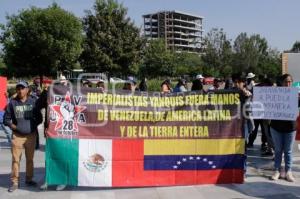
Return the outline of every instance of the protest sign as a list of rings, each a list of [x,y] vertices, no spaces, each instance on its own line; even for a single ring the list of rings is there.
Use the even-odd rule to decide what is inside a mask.
[[[254,119],[262,119],[283,120],[296,120],[298,113],[298,89],[291,87],[254,87],[253,94],[252,113]]]
[[[243,183],[245,141],[242,135],[242,120],[240,116],[240,94],[233,92],[225,92],[206,94],[197,93],[173,94],[160,96],[152,94],[138,93],[134,95],[124,92],[114,93],[101,93],[98,89],[84,88],[79,92],[63,87],[54,87],[49,98],[49,124],[46,151],[46,180],[48,184],[64,184],[77,186],[112,187],[161,186],[224,183]]]

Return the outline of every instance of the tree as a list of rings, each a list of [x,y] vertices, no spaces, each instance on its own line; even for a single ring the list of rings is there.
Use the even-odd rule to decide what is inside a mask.
[[[296,41],[293,45],[292,49],[289,51],[293,52],[298,53],[300,52],[300,42],[298,41]]]
[[[259,35],[258,34],[252,35],[248,38],[247,33],[242,33],[240,34],[239,34],[234,42],[234,46],[233,47],[235,55],[234,56],[233,66],[235,71],[240,72],[256,72],[256,71],[261,60],[265,59],[265,58],[268,54],[268,44],[265,38],[263,38]]]
[[[204,66],[203,70],[206,75],[220,76],[220,75],[224,76],[228,76],[231,71],[230,68],[231,68],[230,63],[231,65],[232,55],[232,49],[231,44],[229,39],[228,41],[226,34],[223,30],[224,29],[213,28],[207,35],[204,40],[204,44],[205,48],[204,50],[204,54],[202,57],[203,63],[204,61]]]
[[[173,76],[175,73],[175,54],[170,50],[165,47],[165,43],[163,39],[158,39],[154,40],[150,40],[147,46],[144,50],[144,54],[143,63],[140,68],[140,74],[144,74],[143,75],[151,78],[159,76]]]
[[[128,74],[137,72],[140,59],[140,53],[143,43],[140,37],[139,29],[135,27],[133,23],[127,16],[127,9],[125,8],[115,0],[96,0],[94,7],[94,12],[88,10],[83,20],[85,35],[85,40],[83,46],[84,50],[81,57],[82,66],[89,72],[107,72],[111,74]]]
[[[177,53],[175,51],[174,57],[175,55],[175,61],[174,65],[175,67],[174,72],[176,76],[187,75],[195,76],[196,74],[203,73],[203,65],[201,57],[197,54],[185,52]]]
[[[3,28],[3,32],[1,36],[1,40],[4,48],[4,60],[8,67],[10,72],[17,76],[27,76],[38,75],[41,77],[44,75],[54,75],[57,70],[70,69],[73,64],[77,61],[79,56],[82,51],[81,45],[82,41],[82,26],[80,20],[71,13],[64,10],[55,3],[44,9],[33,7],[32,8],[20,11],[18,15],[7,16],[7,23]]]
[[[3,54],[0,49],[0,68],[5,68],[5,64],[3,60]]]
[[[7,69],[2,57],[3,56],[1,52],[0,53],[0,75],[4,75],[2,74],[6,73],[6,71]]]
[[[282,62],[281,59],[281,55],[279,51],[275,49],[271,49],[271,48],[266,52],[268,52],[268,56],[264,56],[260,61],[258,64],[258,66],[255,71],[257,74],[266,75],[269,77],[275,78],[281,74],[282,66],[281,67]]]

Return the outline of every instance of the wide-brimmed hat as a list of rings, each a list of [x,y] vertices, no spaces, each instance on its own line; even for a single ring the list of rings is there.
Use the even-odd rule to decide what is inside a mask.
[[[198,74],[196,77],[196,79],[203,79],[205,78],[201,75],[203,74]]]
[[[68,83],[67,82],[67,80],[65,76],[63,75],[62,74],[59,78],[59,82],[62,84]]]
[[[247,79],[254,78],[255,76],[255,74],[254,74],[250,72],[250,74],[249,72],[246,78]]]

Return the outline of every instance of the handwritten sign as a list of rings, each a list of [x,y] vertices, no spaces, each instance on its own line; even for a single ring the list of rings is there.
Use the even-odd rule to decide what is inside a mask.
[[[253,100],[252,108],[253,118],[256,119],[262,119],[283,120],[296,120],[298,113],[298,89],[291,87],[254,87]]]

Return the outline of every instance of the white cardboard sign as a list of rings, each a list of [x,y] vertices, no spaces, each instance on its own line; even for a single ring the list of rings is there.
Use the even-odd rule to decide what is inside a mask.
[[[298,89],[291,87],[254,87],[253,92],[252,113],[254,119],[262,119],[283,120],[296,120],[299,112],[298,109]]]

